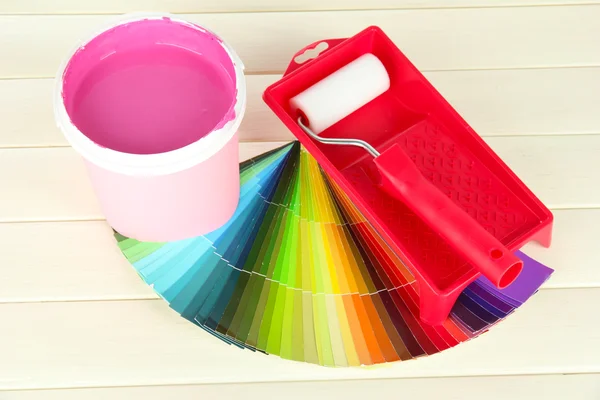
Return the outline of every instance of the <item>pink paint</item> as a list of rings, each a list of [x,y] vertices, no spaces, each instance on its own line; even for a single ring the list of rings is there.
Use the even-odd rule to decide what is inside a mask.
[[[101,146],[121,152],[135,154],[152,154],[168,152],[192,144],[235,118],[236,86],[236,72],[230,56],[215,36],[196,27],[164,18],[137,21],[120,25],[103,32],[74,54],[64,72],[63,97],[66,109],[74,125],[91,140]]]

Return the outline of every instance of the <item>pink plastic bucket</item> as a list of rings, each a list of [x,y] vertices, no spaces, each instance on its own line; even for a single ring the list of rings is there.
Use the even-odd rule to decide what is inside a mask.
[[[239,199],[238,139],[237,131],[245,110],[246,90],[242,64],[235,52],[212,32],[178,18],[162,15],[126,15],[75,48],[59,71],[54,94],[56,121],[69,142],[84,159],[95,191],[108,223],[121,234],[144,241],[170,241],[201,235],[217,229],[233,215]]]

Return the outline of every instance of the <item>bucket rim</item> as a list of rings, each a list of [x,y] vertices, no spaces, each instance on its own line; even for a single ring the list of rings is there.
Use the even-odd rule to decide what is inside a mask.
[[[138,176],[155,176],[172,174],[192,167],[203,162],[216,154],[233,138],[241,123],[246,109],[246,83],[243,63],[234,50],[217,34],[197,24],[193,23],[178,16],[167,13],[127,13],[112,19],[89,34],[81,40],[70,50],[60,66],[56,76],[53,95],[54,105],[55,122],[71,146],[86,160],[104,169],[120,174]],[[214,36],[227,54],[233,65],[236,79],[234,107],[235,117],[218,129],[212,131],[203,137],[185,146],[167,152],[148,154],[138,154],[122,152],[102,146],[90,139],[74,125],[66,109],[63,95],[64,75],[73,56],[83,47],[105,32],[118,26],[134,22],[153,19],[168,19],[174,22],[185,25],[206,34]]]

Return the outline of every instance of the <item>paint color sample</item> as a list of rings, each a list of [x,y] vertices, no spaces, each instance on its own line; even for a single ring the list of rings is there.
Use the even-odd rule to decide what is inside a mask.
[[[524,262],[524,272],[508,289],[498,290],[483,278],[474,282],[462,293],[445,323],[439,327],[422,324],[419,318],[419,291],[414,277],[335,183],[325,175],[316,161],[295,142],[240,164],[241,190],[240,206],[234,216],[223,228],[202,237],[169,243],[143,243],[115,234],[121,249],[143,279],[181,315],[227,343],[293,360],[337,367],[367,365],[411,359],[437,353],[477,336],[508,315],[535,293],[553,271],[521,253],[516,253]]]
[[[165,19],[139,21],[116,27],[100,35],[75,54],[66,69],[63,95],[69,116],[76,127],[95,143],[124,153],[145,154],[163,153],[183,147],[199,140],[232,118],[236,94],[233,64],[220,44],[212,34]]]

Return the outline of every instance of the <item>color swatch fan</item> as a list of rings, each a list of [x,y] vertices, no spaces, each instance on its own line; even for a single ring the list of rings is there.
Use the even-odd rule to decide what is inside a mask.
[[[241,194],[238,208],[232,219],[220,229],[205,236],[168,243],[141,242],[115,234],[121,250],[143,279],[183,317],[227,343],[289,359],[329,366],[358,366],[410,359],[439,352],[479,335],[524,303],[551,276],[552,270],[519,252],[518,256],[524,261],[523,271],[514,283],[504,290],[499,290],[483,277],[469,285],[460,296],[449,317],[441,326],[424,325],[419,318],[419,289],[414,277],[338,187],[323,171],[311,155],[295,142],[240,164]]]

